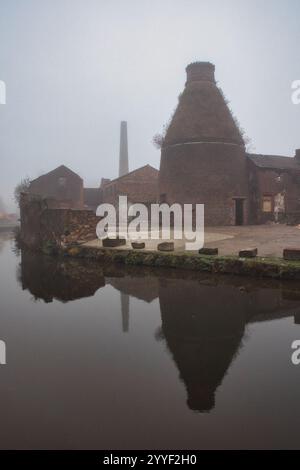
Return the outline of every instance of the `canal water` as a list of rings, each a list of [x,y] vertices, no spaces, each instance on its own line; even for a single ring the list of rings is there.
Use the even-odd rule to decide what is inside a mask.
[[[5,449],[187,449],[298,448],[300,417],[300,366],[293,365],[291,344],[300,337],[300,286],[292,283],[257,281],[236,277],[217,277],[195,273],[102,265],[69,259],[61,260],[19,251],[11,237],[0,233],[0,339],[6,347],[6,364],[0,366],[0,448]]]

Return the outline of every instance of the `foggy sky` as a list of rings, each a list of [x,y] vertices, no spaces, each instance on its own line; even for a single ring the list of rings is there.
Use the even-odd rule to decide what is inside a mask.
[[[216,64],[216,77],[241,125],[251,139],[256,152],[294,156],[294,149],[300,147],[300,107],[291,103],[291,82],[300,78],[300,4],[299,0],[140,0],[0,0],[0,79],[7,83],[7,105],[0,105],[0,194],[9,209],[13,209],[12,193],[15,186],[23,176],[34,178],[64,163],[84,178],[86,186],[98,186],[102,177],[116,178],[118,170],[119,125],[121,120],[128,120],[129,148],[129,165],[131,170],[148,163],[159,168],[160,153],[152,144],[152,136],[161,131],[177,104],[177,98],[185,84],[185,65],[196,60],[208,60]]]

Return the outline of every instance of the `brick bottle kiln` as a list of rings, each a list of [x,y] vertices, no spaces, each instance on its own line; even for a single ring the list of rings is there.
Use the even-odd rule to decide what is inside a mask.
[[[178,105],[167,131],[162,146],[159,185],[160,201],[170,204],[176,203],[205,203],[205,225],[242,225],[247,223],[247,210],[248,192],[245,145],[238,127],[233,118],[222,93],[216,85],[214,74],[215,68],[213,64],[206,62],[191,63],[186,69],[187,77],[185,88],[179,99]]]

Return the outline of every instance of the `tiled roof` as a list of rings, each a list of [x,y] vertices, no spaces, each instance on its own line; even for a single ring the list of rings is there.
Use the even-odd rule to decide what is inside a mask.
[[[295,158],[288,157],[284,156],[269,155],[255,154],[248,154],[249,159],[257,166],[261,168],[277,169],[288,170],[296,170],[300,171],[300,165]]]
[[[136,173],[138,173],[142,170],[146,168],[149,168],[154,171],[152,172],[157,174],[158,177],[159,172],[157,169],[148,164],[147,164],[143,166],[134,170],[133,170],[126,174],[109,181],[105,184],[105,188],[106,186],[110,186],[110,184],[127,177]]]
[[[43,181],[44,179],[48,177],[56,174],[59,176],[70,176],[70,175],[77,178],[78,179],[82,180],[82,178],[76,173],[64,165],[61,165],[53,170],[45,174],[44,174],[37,178],[31,181],[31,183],[39,181]]]

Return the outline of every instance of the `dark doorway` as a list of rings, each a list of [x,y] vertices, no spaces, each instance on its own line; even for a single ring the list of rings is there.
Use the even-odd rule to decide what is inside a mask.
[[[244,199],[235,199],[235,225],[238,226],[242,226],[244,223]]]

